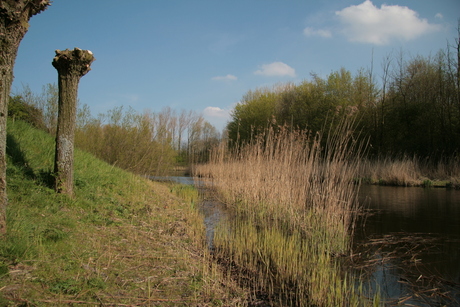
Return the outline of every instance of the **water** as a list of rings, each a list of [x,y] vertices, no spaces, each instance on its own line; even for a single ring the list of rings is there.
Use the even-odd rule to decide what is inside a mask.
[[[150,180],[158,181],[162,182],[166,182],[168,181],[178,183],[178,184],[193,185],[195,184],[195,181],[193,177],[183,176],[149,176]]]
[[[179,184],[194,185],[199,189],[201,193],[203,198],[201,202],[199,210],[204,217],[204,222],[206,231],[206,235],[207,243],[210,249],[214,248],[213,247],[213,241],[215,230],[219,222],[228,215],[223,204],[219,203],[215,198],[214,200],[212,193],[206,190],[205,182],[201,179],[192,177],[182,176],[151,176],[150,179],[153,180],[163,182],[167,181],[174,182]]]
[[[348,264],[348,269],[362,280],[364,280],[364,287],[371,297],[377,288],[385,301],[390,305],[394,304],[422,306],[460,306],[460,191],[456,190],[371,186],[363,185],[360,190],[360,201],[365,208],[365,214],[359,217],[353,239],[353,255]],[[224,206],[205,193],[205,198],[202,203],[200,209],[204,216],[208,243],[211,249],[215,229],[220,220],[228,216]],[[203,187],[202,182],[189,177],[168,177],[156,179],[173,181],[184,184],[193,184]]]
[[[369,186],[361,186],[360,201],[365,206],[367,214],[359,219],[354,238],[354,254],[353,265],[366,282],[366,288],[371,292],[378,288],[387,302],[410,304],[418,306],[435,306],[442,303],[451,306],[460,305],[460,191],[456,190]]]

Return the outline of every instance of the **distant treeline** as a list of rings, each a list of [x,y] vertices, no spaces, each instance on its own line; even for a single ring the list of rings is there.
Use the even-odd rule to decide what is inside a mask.
[[[186,165],[197,162],[203,162],[208,159],[209,149],[220,141],[220,133],[200,115],[192,111],[181,110],[179,112],[168,107],[163,108],[161,112],[146,111],[140,114],[131,108],[117,107],[104,114],[100,114],[96,117],[92,116],[88,105],[81,105],[77,113],[77,126],[75,134],[75,146],[91,153],[104,161],[135,173],[149,175],[163,175],[168,173],[177,165]],[[56,84],[46,84],[40,94],[33,93],[28,86],[24,86],[21,92],[9,98],[9,117],[26,121],[38,128],[55,135],[57,124],[58,98],[58,90]]]
[[[419,157],[439,158],[458,154],[460,147],[460,66],[458,53],[453,54],[450,48],[439,51],[434,57],[423,57],[419,56],[406,60],[402,54],[386,57],[382,62],[381,74],[376,78],[373,68],[359,70],[355,75],[343,68],[330,74],[324,78],[313,74],[311,80],[295,84],[283,84],[270,88],[260,88],[247,93],[233,111],[232,118],[227,127],[231,144],[240,144],[252,139],[259,133],[269,127],[287,126],[297,129],[307,129],[314,133],[320,131],[327,132],[347,116],[356,119],[356,137],[369,140],[368,150],[370,155],[388,156],[399,155],[415,155]]]

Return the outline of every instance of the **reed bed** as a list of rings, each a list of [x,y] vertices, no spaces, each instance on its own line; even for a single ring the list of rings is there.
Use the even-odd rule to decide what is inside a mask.
[[[223,145],[212,153],[210,163],[195,167],[195,175],[209,178],[234,216],[221,224],[215,235],[214,244],[216,255],[229,266],[241,281],[252,288],[255,296],[263,297],[271,303],[284,306],[324,306],[367,305],[372,302],[363,297],[341,265],[343,257],[350,253],[350,235],[353,230],[356,214],[359,210],[357,195],[359,185],[354,181],[359,164],[359,154],[362,148],[352,138],[352,124],[345,122],[325,141],[320,134],[312,135],[305,131],[291,131],[285,128],[270,129],[246,145],[230,150]]]
[[[411,159],[407,158],[397,159],[384,158],[373,161],[368,160],[360,164],[359,176],[366,179],[367,182],[374,184],[404,186],[416,186],[422,183],[422,177],[418,161],[416,158]]]
[[[363,178],[367,183],[374,184],[400,186],[431,186],[433,185],[458,188],[460,185],[460,160],[458,156],[455,156],[440,160],[435,163],[429,159],[422,159],[415,157],[389,158],[385,158],[373,160],[363,160],[360,164],[358,174],[359,178]]]

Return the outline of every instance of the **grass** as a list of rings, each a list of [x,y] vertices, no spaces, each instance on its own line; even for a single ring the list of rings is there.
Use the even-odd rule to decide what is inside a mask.
[[[224,147],[213,153],[212,163],[195,167],[195,173],[203,177],[208,177],[234,215],[216,232],[214,243],[216,257],[226,264],[231,274],[244,285],[252,288],[254,297],[263,298],[276,306],[363,306],[379,304],[379,296],[367,299],[342,268],[342,258],[350,253],[350,236],[354,226],[355,213],[359,211],[357,200],[358,185],[354,181],[358,169],[360,148],[351,137],[349,124],[344,123],[338,132],[326,142],[326,147],[322,148],[321,136],[312,137],[305,132],[292,132],[283,128],[278,131],[270,130],[264,135],[231,153]]]
[[[7,210],[7,236],[0,240],[0,306],[61,306],[66,305],[107,306],[204,306],[244,304],[245,292],[219,271],[218,265],[213,262],[207,251],[202,217],[196,209],[197,193],[192,187],[172,186],[152,182],[107,164],[80,150],[75,151],[75,195],[73,199],[53,192],[51,172],[54,156],[54,141],[51,136],[20,121],[8,123],[7,154],[8,158],[7,183],[9,202]]]

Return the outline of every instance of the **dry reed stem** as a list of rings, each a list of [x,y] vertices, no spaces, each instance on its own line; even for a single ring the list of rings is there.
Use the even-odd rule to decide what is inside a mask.
[[[373,184],[377,183],[386,185],[409,186],[422,186],[425,180],[450,182],[454,186],[460,185],[460,160],[456,155],[446,160],[439,161],[435,165],[427,159],[423,161],[416,157],[411,158],[407,157],[396,159],[386,158],[374,160],[364,160],[360,165],[358,175]]]
[[[352,139],[350,125],[343,122],[339,131],[323,144],[320,134],[313,137],[304,131],[290,131],[282,126],[279,131],[269,130],[249,144],[229,153],[224,146],[211,155],[213,160],[208,164],[195,167],[195,172],[202,177],[208,178],[219,191],[227,204],[239,217],[223,227],[216,235],[215,242],[217,247],[229,254],[231,262],[252,273],[259,272],[251,281],[273,297],[289,298],[297,305],[316,304],[325,306],[339,304],[351,299],[353,289],[346,289],[347,281],[342,276],[334,257],[349,252],[349,237],[357,210],[357,186],[353,181],[359,164],[356,153],[359,149]]]

